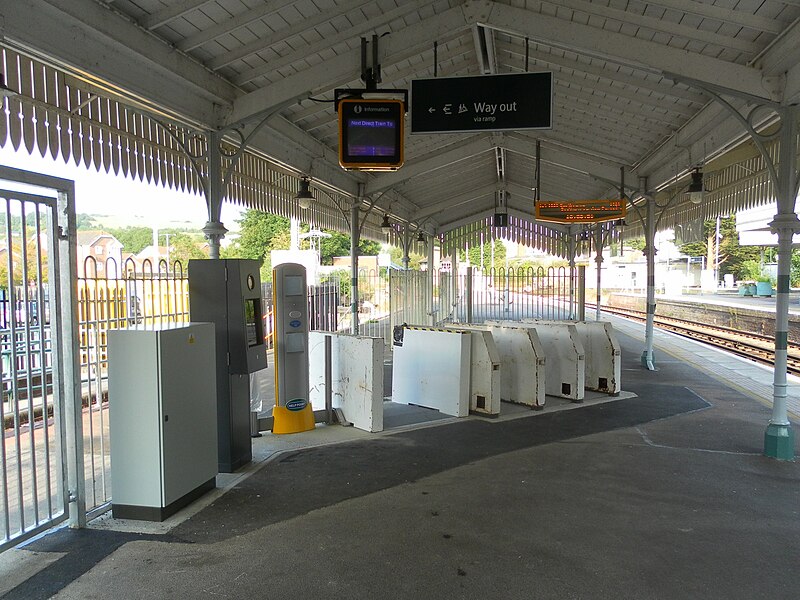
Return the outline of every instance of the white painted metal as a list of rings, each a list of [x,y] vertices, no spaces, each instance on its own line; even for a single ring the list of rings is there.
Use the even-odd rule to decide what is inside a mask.
[[[36,68],[3,69],[10,88],[22,91],[22,100],[6,100],[11,117],[0,137],[16,147],[54,149],[61,137],[62,155],[96,168],[138,172],[154,181],[198,186],[193,177],[186,177],[187,160],[159,132],[155,164],[140,155],[151,148],[151,128],[130,115],[101,107],[107,97],[160,119],[209,131],[226,124],[248,123],[242,133],[247,134],[262,115],[271,119],[252,139],[254,152],[307,175],[355,199],[361,182],[380,208],[416,228],[424,218],[426,230],[437,235],[482,220],[491,197],[464,203],[465,194],[496,182],[493,163],[480,148],[505,148],[504,182],[530,192],[532,185],[531,163],[511,155],[528,156],[534,144],[500,143],[492,132],[470,136],[415,136],[407,142],[408,175],[354,175],[338,169],[336,116],[328,102],[335,87],[361,87],[359,37],[378,32],[382,88],[408,88],[410,79],[432,76],[434,69],[433,41],[438,42],[435,68],[440,76],[521,71],[547,69],[555,72],[555,128],[529,137],[544,142],[541,198],[587,198],[616,194],[613,172],[623,165],[632,177],[646,176],[654,190],[743,140],[740,124],[713,104],[707,107],[703,85],[790,103],[800,95],[800,6],[795,2],[741,0],[734,7],[683,0],[655,0],[648,4],[565,0],[557,10],[552,4],[440,0],[352,0],[318,3],[200,0],[97,3],[93,0],[0,0],[5,45],[39,56],[65,72],[66,91],[55,78],[38,79]],[[288,212],[293,187],[271,194],[259,189],[257,170],[248,168],[230,187],[231,199],[262,210]],[[549,227],[538,226],[527,236],[532,207],[525,191],[512,194],[510,206],[521,212],[521,220],[508,228],[509,237],[532,237],[539,248],[551,246]],[[725,198],[702,209],[717,214],[753,201],[753,190],[766,201],[770,191],[754,178],[745,185],[732,186]],[[312,209],[315,221],[346,231],[345,219],[323,206]],[[88,101],[74,116],[48,108],[62,98],[73,98],[69,111]],[[69,126],[86,135],[71,147],[64,147]],[[445,245],[464,246],[469,235],[449,235]],[[381,235],[369,218],[362,236]],[[669,219],[679,222],[691,212],[681,208]],[[74,43],[73,31],[81,31],[82,43]],[[61,130],[43,125],[62,122]]]
[[[611,323],[604,321],[575,321],[570,323],[575,327],[577,336],[585,351],[585,389],[603,392],[613,395],[618,394],[621,390],[621,347],[614,333]],[[524,319],[524,323],[544,323],[544,321]]]
[[[68,518],[73,526],[85,525],[82,420],[76,346],[74,281],[75,269],[74,241],[75,237],[74,187],[70,181],[0,166],[0,212],[3,216],[4,280],[0,284],[4,290],[0,332],[2,356],[0,422],[3,438],[0,444],[0,552]]]
[[[215,375],[214,325],[207,322],[185,325],[148,330],[114,330],[109,332],[109,379],[110,429],[112,440],[112,495],[114,504],[162,509],[215,477],[217,473],[217,411]]]
[[[446,329],[471,331],[470,404],[470,412],[478,414],[499,415],[501,411],[501,404],[502,362],[497,346],[490,331],[480,327],[455,325],[447,325]]]
[[[535,329],[547,357],[548,371],[546,382],[546,394],[566,398],[575,401],[583,400],[585,393],[586,361],[586,353],[574,324],[566,322],[522,322],[514,325]],[[509,326],[514,322],[504,321],[488,321],[488,325]]]
[[[546,401],[546,360],[545,351],[534,328],[517,325],[513,326],[487,325],[481,325],[490,332],[500,355],[501,369],[501,399],[506,401],[538,408],[543,407]]]
[[[383,372],[384,340],[377,338],[313,331],[309,335],[309,372],[310,388],[309,397],[314,410],[323,410],[325,406],[325,337],[331,337],[331,388],[333,408],[341,408],[345,417],[354,427],[370,432],[378,432],[383,430],[383,389],[384,381]]]
[[[468,416],[470,403],[470,360],[471,336],[469,332],[439,329],[405,328],[402,346],[395,345],[394,350],[392,382],[392,402],[404,404],[413,404],[435,409],[445,414],[460,417]]]

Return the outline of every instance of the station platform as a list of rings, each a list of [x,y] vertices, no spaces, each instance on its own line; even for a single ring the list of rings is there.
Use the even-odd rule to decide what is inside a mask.
[[[656,293],[656,301],[665,300],[680,302],[714,305],[747,309],[775,313],[776,295],[766,296],[740,296],[736,290],[726,289],[721,289],[715,292],[695,292],[682,294],[664,293]],[[790,314],[800,315],[800,290],[794,289],[790,291],[788,309]],[[626,295],[644,298],[646,294],[631,294]]]
[[[0,555],[0,598],[336,598],[638,598],[793,598],[800,586],[796,565],[800,550],[800,462],[781,462],[762,457],[763,437],[770,414],[771,374],[768,369],[656,330],[656,372],[640,367],[644,327],[612,317],[624,353],[621,396],[590,399],[582,405],[552,402],[546,411],[510,410],[501,418],[448,418],[400,424],[379,435],[333,425],[276,441],[271,434],[254,440],[254,462],[236,474],[218,476],[219,488],[159,525],[101,517],[84,530],[61,529]],[[800,456],[799,405],[791,401],[797,452]],[[799,396],[797,380],[791,380],[791,394]]]

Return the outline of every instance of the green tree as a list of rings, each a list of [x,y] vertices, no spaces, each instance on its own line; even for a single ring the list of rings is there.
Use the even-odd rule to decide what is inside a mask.
[[[246,258],[260,261],[262,265],[260,272],[262,281],[272,281],[272,270],[270,252],[275,249],[288,249],[290,244],[290,228],[289,219],[250,209],[243,213],[241,219],[237,221],[240,227],[239,237],[221,252],[222,258]]]
[[[427,257],[410,251],[409,256],[409,264],[408,268],[411,270],[420,270],[421,262]],[[403,265],[402,258],[403,260],[403,252],[401,248],[397,247],[392,247],[390,251],[391,262],[397,265]]]
[[[486,270],[493,268],[505,267],[506,247],[500,240],[494,240],[493,243],[487,243],[477,246],[469,248],[468,253],[460,252],[460,259],[464,260],[468,257],[470,264],[474,267],[482,267]],[[481,257],[481,248],[483,251],[483,257]],[[494,262],[492,262],[492,253],[494,257]],[[491,252],[494,247],[494,253]]]
[[[624,241],[624,246],[633,250],[643,251],[645,247],[645,237],[637,237],[639,238],[628,239]]]
[[[152,244],[153,232],[151,228],[139,226],[131,226],[123,228],[113,228],[108,230],[123,246],[125,252],[136,254],[140,252],[146,247]]]
[[[91,230],[97,228],[97,224],[95,220],[91,215],[81,213],[76,215],[76,228],[79,230]]]
[[[208,251],[204,251],[200,246],[201,241],[184,232],[176,232],[170,234],[169,240],[170,250],[170,261],[173,262],[179,260],[186,270],[189,259],[199,259],[208,258]]]
[[[800,286],[800,250],[793,250],[791,258],[791,265],[790,278],[791,286],[794,287]]]
[[[705,256],[708,265],[712,268],[716,267],[719,278],[728,273],[732,273],[734,277],[740,279],[745,278],[750,267],[746,261],[759,260],[759,248],[754,246],[740,246],[736,229],[735,216],[720,218],[719,240],[717,240],[715,220],[708,220],[704,222],[703,230],[705,241],[687,243],[680,246],[680,252],[688,256]]]
[[[339,232],[328,230],[324,231],[331,235],[320,239],[320,262],[324,265],[329,265],[333,264],[333,257],[340,256],[350,256],[351,236]],[[381,246],[378,242],[362,239],[359,241],[358,252],[359,255],[376,255],[380,252]]]
[[[15,236],[13,240],[11,256],[13,279],[10,283],[16,287],[25,283],[31,284],[37,282],[38,270],[38,263],[37,246],[34,231],[28,231],[25,256],[25,266],[27,270],[27,282],[23,282],[23,271],[22,248],[20,239]],[[0,288],[8,289],[9,285],[8,262],[7,250],[3,249],[0,255]],[[42,282],[47,281],[48,274],[46,249],[42,248]]]

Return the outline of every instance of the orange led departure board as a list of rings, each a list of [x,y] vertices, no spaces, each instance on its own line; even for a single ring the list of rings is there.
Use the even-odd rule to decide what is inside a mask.
[[[610,200],[596,200],[540,201],[536,202],[536,220],[560,223],[594,223],[621,219],[625,217],[627,200],[612,199]]]

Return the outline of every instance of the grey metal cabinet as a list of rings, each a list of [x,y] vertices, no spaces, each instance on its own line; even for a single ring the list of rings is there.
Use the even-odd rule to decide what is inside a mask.
[[[217,470],[217,423],[214,327],[213,323],[195,323],[152,330],[113,330],[108,332],[110,433],[111,437],[112,508],[114,517],[153,520],[163,520],[214,487]]]

